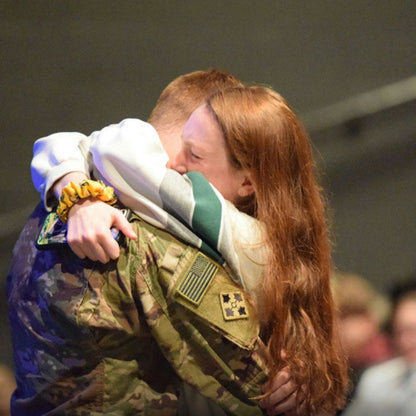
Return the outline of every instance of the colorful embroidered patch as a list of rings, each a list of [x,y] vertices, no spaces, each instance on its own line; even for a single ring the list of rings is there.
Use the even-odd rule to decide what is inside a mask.
[[[242,292],[236,291],[230,292],[220,292],[220,302],[222,307],[224,319],[229,320],[243,319],[248,318],[248,309]]]
[[[47,248],[55,245],[66,244],[66,231],[67,233],[66,225],[59,218],[56,212],[50,212],[46,218],[43,225],[38,237],[36,244],[38,248]]]
[[[197,305],[200,303],[204,295],[215,275],[219,267],[202,254],[198,254],[197,258],[185,275],[185,276],[179,286],[178,291],[181,295],[193,303]]]

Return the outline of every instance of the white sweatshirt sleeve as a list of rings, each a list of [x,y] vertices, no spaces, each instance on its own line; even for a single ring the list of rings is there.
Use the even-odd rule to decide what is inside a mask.
[[[35,187],[40,193],[46,208],[49,212],[56,203],[51,189],[56,180],[68,173],[74,171],[79,171],[84,173],[89,177],[91,168],[90,163],[91,162],[88,156],[89,138],[81,133],[73,132],[64,132],[52,134],[43,138],[38,139],[34,144],[33,153],[33,158],[31,164],[31,168],[32,180]]]
[[[127,119],[118,124],[111,125],[91,135],[90,151],[94,165],[94,174],[113,186],[117,191],[118,196],[123,204],[134,210],[140,212],[147,200],[158,207],[162,207],[162,202],[159,195],[159,188],[165,174],[168,157],[161,144],[157,132],[150,124],[138,119]]]

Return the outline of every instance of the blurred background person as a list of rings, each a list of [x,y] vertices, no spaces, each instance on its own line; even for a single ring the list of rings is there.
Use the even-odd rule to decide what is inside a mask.
[[[343,414],[345,416],[390,416],[394,415],[411,416],[416,415],[416,276],[414,276],[405,283],[400,283],[392,290],[392,302],[391,331],[397,356],[383,363],[371,367],[363,372],[356,389],[352,402]]]
[[[337,306],[341,339],[349,363],[351,384],[349,399],[353,396],[358,381],[364,369],[392,358],[393,352],[390,337],[385,330],[391,307],[388,298],[375,289],[373,285],[363,277],[357,274],[340,272],[333,275],[334,298]]]

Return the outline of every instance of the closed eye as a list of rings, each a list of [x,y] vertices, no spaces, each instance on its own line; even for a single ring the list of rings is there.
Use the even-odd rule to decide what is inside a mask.
[[[189,150],[189,153],[192,158],[195,159],[199,160],[203,158],[202,157],[195,153],[191,150]]]
[[[191,156],[197,159],[201,159],[201,157],[192,152],[191,151]]]

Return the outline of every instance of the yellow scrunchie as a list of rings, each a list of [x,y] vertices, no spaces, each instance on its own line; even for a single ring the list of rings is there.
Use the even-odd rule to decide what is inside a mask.
[[[77,203],[81,199],[90,197],[94,197],[111,205],[117,201],[117,198],[112,187],[106,185],[101,181],[85,180],[77,184],[71,182],[63,188],[59,200],[59,204],[57,210],[57,214],[62,221],[66,222],[68,218],[68,214],[73,205]]]

